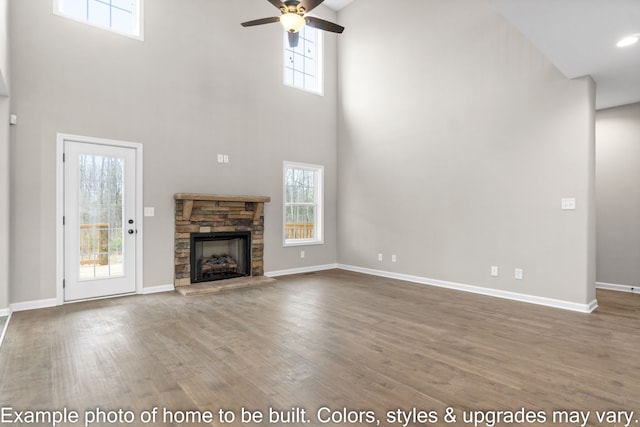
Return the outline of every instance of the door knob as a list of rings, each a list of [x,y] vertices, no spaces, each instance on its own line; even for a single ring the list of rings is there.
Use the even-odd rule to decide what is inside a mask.
[[[133,229],[129,229],[128,232],[128,234],[134,234],[134,230]]]

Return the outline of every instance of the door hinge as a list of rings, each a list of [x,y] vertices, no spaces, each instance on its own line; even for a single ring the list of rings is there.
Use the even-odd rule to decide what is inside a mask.
[[[66,287],[66,281],[67,280],[63,279],[63,289],[67,288]]]
[[[66,160],[66,153],[63,152],[62,157],[62,161],[65,162]]]
[[[63,226],[67,224],[65,224],[65,218],[67,217],[63,216]]]

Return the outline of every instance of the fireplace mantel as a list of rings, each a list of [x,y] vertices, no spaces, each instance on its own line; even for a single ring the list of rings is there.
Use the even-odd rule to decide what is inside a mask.
[[[193,193],[178,193],[173,197],[177,200],[219,201],[244,202],[263,203],[270,202],[271,198],[268,196],[256,196],[234,195],[203,194]]]

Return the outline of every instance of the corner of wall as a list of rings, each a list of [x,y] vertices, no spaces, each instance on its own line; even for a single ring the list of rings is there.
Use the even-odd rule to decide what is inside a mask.
[[[8,25],[8,0],[0,0],[0,41],[0,96],[0,132],[0,256],[0,312],[9,311],[9,199],[9,142],[10,138],[9,125],[10,106],[8,70],[9,66]]]

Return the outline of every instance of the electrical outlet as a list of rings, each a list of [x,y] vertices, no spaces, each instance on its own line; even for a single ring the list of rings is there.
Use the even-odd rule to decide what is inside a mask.
[[[523,280],[523,269],[519,268],[515,268],[514,273],[514,278],[518,280]]]
[[[305,251],[300,251],[300,258],[305,258]]]
[[[377,257],[378,261],[381,262],[383,261],[383,254],[381,253],[379,253]]]
[[[397,261],[397,257],[395,254],[391,256],[391,261],[392,263],[396,263]]]
[[[491,276],[496,277],[498,277],[499,273],[499,271],[498,266],[491,266]]]
[[[218,154],[217,157],[218,163],[223,163],[224,161],[224,155],[222,154]]]
[[[227,155],[223,155],[223,163],[229,163],[229,156]]]

